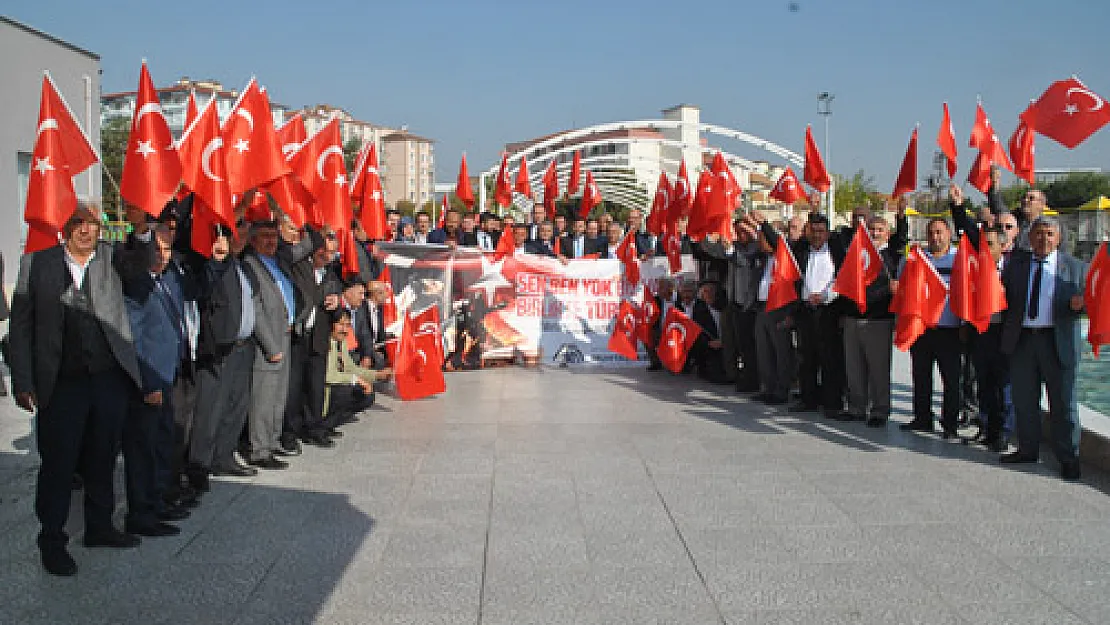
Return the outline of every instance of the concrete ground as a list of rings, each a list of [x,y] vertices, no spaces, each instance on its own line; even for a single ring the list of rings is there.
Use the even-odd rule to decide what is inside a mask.
[[[81,571],[72,579],[51,578],[38,567],[32,500],[36,462],[27,416],[0,399],[0,623],[144,623],[557,624],[945,623],[1061,625],[1110,622],[1110,478],[1090,470],[1082,483],[1061,482],[1052,463],[1009,469],[987,451],[929,436],[834,422],[814,414],[792,415],[749,402],[726,387],[707,387],[690,378],[633,370],[589,371],[501,369],[450,375],[445,397],[403,404],[387,399],[363,416],[334,450],[309,449],[288,468],[248,480],[220,479],[176,538],[145,539],[139,549],[119,552],[71,547]],[[896,421],[907,421],[908,384],[895,382]],[[70,516],[75,536],[80,534],[80,512]],[[903,359],[896,378],[906,380]]]

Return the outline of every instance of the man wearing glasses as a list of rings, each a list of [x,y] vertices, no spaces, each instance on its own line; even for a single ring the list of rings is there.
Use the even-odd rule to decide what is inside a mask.
[[[1046,207],[1046,197],[1043,191],[1036,189],[1028,189],[1024,195],[1016,217],[1018,228],[1016,238],[1011,238],[1014,242],[1013,248],[1028,251],[1032,249],[1030,239],[1030,233],[1033,223],[1044,214]],[[1062,227],[1059,230],[1059,249],[1066,251],[1070,249],[1068,237],[1066,229]]]

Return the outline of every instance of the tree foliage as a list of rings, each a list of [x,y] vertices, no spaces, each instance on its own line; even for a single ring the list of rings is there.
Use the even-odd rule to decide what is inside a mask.
[[[357,165],[358,152],[362,149],[363,144],[357,137],[353,137],[345,142],[342,147],[347,172],[353,177],[353,173]]]
[[[395,210],[399,211],[403,216],[414,217],[416,206],[415,202],[408,200],[398,200],[394,205]]]
[[[870,206],[875,212],[883,209],[884,199],[877,189],[873,176],[867,176],[863,170],[859,170],[849,178],[845,178],[839,175],[834,175],[836,183],[835,190],[835,212],[839,214],[850,214],[854,208],[863,205]]]
[[[1033,187],[1045,192],[1047,206],[1054,209],[1074,209],[1101,195],[1110,197],[1110,175],[1092,172],[1074,172],[1052,183],[1041,183]],[[1019,181],[1014,184],[1004,187],[1001,191],[1004,203],[1012,210],[1017,210],[1029,185],[1023,181]]]
[[[101,126],[101,143],[100,148],[102,164],[102,195],[103,207],[106,212],[114,212],[118,219],[123,219],[123,209],[117,189],[111,178],[118,182],[122,177],[124,157],[129,136],[131,121],[129,117],[114,117]]]

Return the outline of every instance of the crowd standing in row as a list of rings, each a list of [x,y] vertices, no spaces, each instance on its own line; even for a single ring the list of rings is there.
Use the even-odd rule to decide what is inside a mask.
[[[210,475],[241,476],[285,468],[305,443],[327,449],[374,399],[374,384],[389,377],[383,307],[392,287],[380,281],[381,261],[355,221],[359,274],[343,278],[334,234],[295,226],[284,217],[245,224],[240,237],[219,229],[207,259],[191,248],[191,197],[170,204],[159,221],[150,222],[137,210],[128,213],[135,230],[124,243],[101,242],[98,208],[82,204],[66,225],[60,245],[23,257],[12,305],[8,357],[17,404],[37,414],[36,436],[42,461],[34,505],[42,528],[37,541],[46,571],[71,576],[77,567],[66,548],[70,492],[77,475],[84,486],[86,546],[131,548],[145,537],[173,535],[209,486]],[[660,280],[654,296],[661,315],[651,334],[657,342],[669,307],[678,307],[704,330],[686,368],[713,382],[728,383],[770,405],[787,405],[795,382],[801,392],[791,411],[822,411],[828,417],[882,428],[890,417],[891,352],[895,319],[888,306],[897,289],[909,231],[902,206],[892,224],[863,207],[853,212],[853,223],[865,224],[885,267],[868,289],[866,312],[832,288],[856,228],[833,229],[819,212],[775,226],[754,211],[733,222],[736,241],[681,239],[681,251],[698,259],[700,284]],[[1018,214],[988,211],[972,219],[958,187],[951,192],[954,227],[973,234],[982,229],[1005,284],[1008,306],[981,335],[955,317],[947,305],[938,326],[927,330],[912,346],[913,418],[903,429],[933,431],[932,370],[939,368],[943,386],[941,436],[953,439],[969,388],[974,388],[984,424],[980,443],[999,452],[1013,429],[1018,449],[1001,457],[1003,462],[1036,462],[1040,445],[1040,388],[1047,385],[1055,451],[1065,478],[1078,479],[1078,414],[1074,389],[1085,266],[1062,251],[1060,223],[1043,215],[1044,195],[1030,190]],[[643,213],[633,209],[622,226],[605,213],[596,219],[548,218],[539,204],[527,224],[486,212],[476,217],[448,210],[436,229],[429,215],[419,211],[412,222],[389,210],[386,219],[392,241],[497,249],[501,236],[513,236],[513,251],[562,258],[612,258],[630,229],[640,259],[666,254],[661,240],[642,231]],[[800,269],[797,302],[768,311],[775,247],[784,236]],[[954,260],[953,223],[937,217],[928,222],[925,253],[946,283]],[[113,473],[120,450],[125,460],[127,511],[124,532],[113,526]],[[649,370],[662,369],[653,349]]]

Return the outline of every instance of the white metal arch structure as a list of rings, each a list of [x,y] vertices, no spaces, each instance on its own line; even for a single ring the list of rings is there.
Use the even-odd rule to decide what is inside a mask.
[[[679,119],[657,119],[652,120],[632,120],[599,124],[559,134],[531,145],[507,156],[510,172],[518,171],[520,161],[525,160],[530,166],[530,182],[542,180],[543,171],[531,165],[538,161],[544,163],[561,154],[577,151],[597,145],[651,143],[683,151],[695,149],[702,153],[716,151],[716,149],[682,142],[667,138],[623,137],[600,138],[590,141],[591,136],[609,132],[635,130],[673,130],[697,128],[699,138],[703,132],[740,141],[770,153],[800,168],[805,162],[800,155],[777,144],[746,132],[718,125]],[[484,181],[486,177],[496,175],[501,162],[497,163],[479,175],[482,183],[479,187],[481,207],[485,205],[486,193]],[[755,166],[751,161],[730,153],[723,153],[729,160],[738,164],[745,169],[754,170]],[[634,155],[628,154],[599,155],[583,160],[583,167],[588,160],[607,158],[626,161],[634,160]],[[673,158],[650,159],[661,167],[664,163],[671,165],[676,162]],[[595,174],[595,179],[605,198],[606,188]],[[569,164],[557,164],[557,170],[561,172],[568,168]],[[622,203],[617,197],[612,197],[614,201]],[[649,198],[653,190],[648,189]]]

